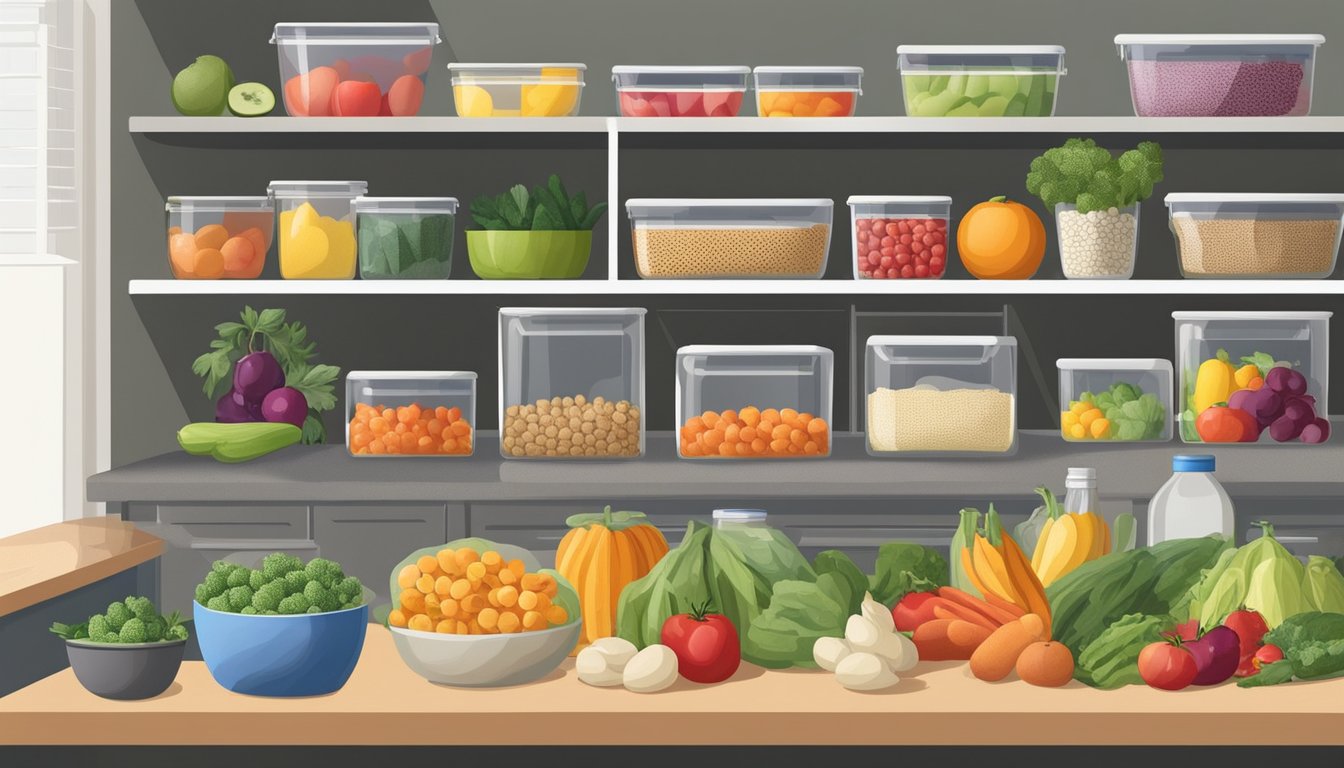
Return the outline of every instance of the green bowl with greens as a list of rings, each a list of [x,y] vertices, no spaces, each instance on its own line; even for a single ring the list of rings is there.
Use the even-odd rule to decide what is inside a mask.
[[[482,279],[574,279],[582,275],[589,261],[592,244],[592,231],[525,231],[475,230],[467,232],[467,249],[470,263],[475,274]]]

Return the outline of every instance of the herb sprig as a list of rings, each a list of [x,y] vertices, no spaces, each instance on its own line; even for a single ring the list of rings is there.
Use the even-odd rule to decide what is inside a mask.
[[[571,197],[558,176],[553,174],[545,186],[539,185],[530,191],[524,185],[520,184],[497,196],[479,196],[470,206],[471,215],[476,224],[486,230],[557,231],[591,230],[601,218],[608,205],[603,201],[589,209],[585,193],[581,191]]]

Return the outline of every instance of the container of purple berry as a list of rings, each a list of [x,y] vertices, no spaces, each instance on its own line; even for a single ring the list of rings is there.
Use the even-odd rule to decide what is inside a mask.
[[[1317,48],[1325,42],[1319,34],[1122,34],[1114,37],[1120,57],[1126,63],[1135,115],[1146,117],[1301,116],[1310,112],[1314,66]]]

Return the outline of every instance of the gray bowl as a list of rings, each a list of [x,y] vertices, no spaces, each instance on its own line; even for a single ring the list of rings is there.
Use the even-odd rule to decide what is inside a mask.
[[[104,698],[120,700],[135,700],[151,698],[164,692],[174,681],[183,658],[186,641],[181,640],[136,644],[120,644],[96,643],[85,640],[65,640],[70,665],[80,683],[91,693]]]
[[[570,624],[539,631],[510,634],[463,636],[433,633],[390,627],[396,648],[405,663],[416,673],[434,683],[458,687],[497,687],[519,685],[535,681],[554,671],[577,645],[582,622],[575,621]]]

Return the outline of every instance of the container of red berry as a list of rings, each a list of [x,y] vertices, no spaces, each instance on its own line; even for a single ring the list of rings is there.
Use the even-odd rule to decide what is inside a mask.
[[[852,196],[847,200],[851,210],[853,238],[852,260],[855,279],[934,279],[943,277],[949,258],[948,234],[952,199],[946,196]]]
[[[620,114],[625,117],[737,117],[745,95],[750,68],[745,66],[683,66],[619,65],[612,68],[612,78],[616,88]]]

